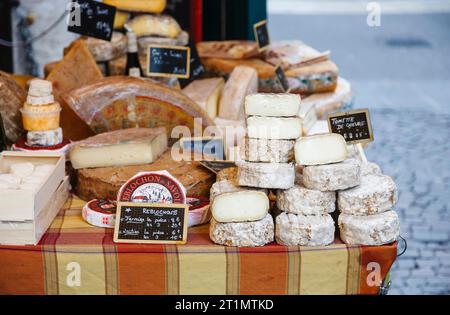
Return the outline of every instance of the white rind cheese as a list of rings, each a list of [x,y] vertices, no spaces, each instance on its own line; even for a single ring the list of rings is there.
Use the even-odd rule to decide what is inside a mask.
[[[221,223],[217,222],[214,218],[211,219],[210,226],[210,237],[213,242],[221,245],[243,247],[250,247],[263,246],[274,241],[274,223],[271,215],[267,214],[262,220],[249,222]]]
[[[313,104],[306,105],[302,104],[301,106],[298,115],[300,119],[301,117],[303,130],[303,135],[307,135],[308,133],[316,123],[317,121],[317,116],[315,108]]]
[[[295,180],[295,168],[293,163],[257,163],[240,161],[236,163],[238,167],[238,184],[241,186],[245,186],[275,189],[287,189],[293,187]]]
[[[303,183],[305,187],[316,190],[325,191],[334,191],[347,189],[356,186],[360,184],[360,162],[355,159],[348,159],[342,162],[330,164],[311,166],[306,166],[303,170]]]
[[[338,192],[338,207],[342,214],[343,213],[353,215],[370,215],[384,212],[389,210],[396,204],[398,197],[397,188],[394,181],[389,176],[383,175],[366,175],[361,177],[361,182],[359,186],[346,190]]]
[[[53,95],[41,96],[34,96],[28,95],[27,98],[27,103],[31,105],[37,105],[35,106],[52,104],[54,103],[54,97]]]
[[[63,135],[62,130],[61,128],[57,128],[57,129],[45,131],[29,131],[27,134],[27,142],[26,140],[27,145],[32,146],[54,146],[59,144],[62,143],[63,139]]]
[[[261,139],[245,138],[244,143],[241,144],[241,158],[244,160],[254,162],[286,163],[294,160],[294,150],[295,140],[277,140]]]
[[[338,134],[330,133],[328,134],[320,134],[311,136],[303,137],[297,140],[295,147],[295,156],[297,164],[306,165],[319,165],[342,162],[347,158],[347,146],[344,138]]]
[[[283,212],[276,217],[276,223],[275,234],[276,242],[282,245],[291,246],[324,246],[333,243],[335,232],[335,225],[333,219],[329,214],[325,215],[313,215],[309,216],[292,214]]]
[[[247,118],[247,133],[249,138],[270,139],[295,139],[299,138],[302,134],[302,124],[300,118],[290,118],[268,117],[252,116]]]
[[[374,175],[382,175],[382,172],[380,167],[376,163],[370,162],[363,162],[362,164],[361,162],[360,173],[361,171],[361,176],[373,174]]]
[[[251,116],[285,117],[296,116],[299,112],[301,99],[299,94],[281,94],[261,93],[257,94],[248,95],[245,100],[245,111],[246,115]]]
[[[222,194],[227,193],[252,190],[257,190],[262,192],[266,194],[267,196],[268,192],[266,189],[262,189],[247,187],[238,186],[235,178],[231,179],[218,180],[211,186],[210,193],[210,202],[212,203],[215,197]]]
[[[306,188],[300,185],[296,185],[287,190],[277,190],[277,205],[278,209],[289,213],[305,215],[321,215],[331,213],[335,211],[336,193],[334,192],[323,192]]]
[[[341,239],[344,243],[352,245],[382,245],[390,243],[394,241],[399,237],[400,231],[400,225],[398,215],[393,211],[388,211],[380,214],[365,216],[358,216],[343,214],[339,216],[338,221]]]
[[[211,207],[212,215],[217,222],[227,223],[228,222],[243,222],[261,220],[267,215],[269,208],[269,200],[266,194],[260,191],[245,190],[243,191],[224,193],[214,197]]]

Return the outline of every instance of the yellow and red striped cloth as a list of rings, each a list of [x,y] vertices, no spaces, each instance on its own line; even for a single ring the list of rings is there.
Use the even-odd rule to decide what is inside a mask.
[[[274,294],[378,294],[379,288],[372,279],[384,279],[396,257],[396,243],[383,246],[347,246],[337,239],[334,245],[323,247],[286,247],[273,243],[259,248],[236,248],[219,246],[212,243],[208,235],[208,225],[191,228],[188,235],[188,243],[184,245],[117,244],[113,242],[113,229],[94,228],[83,221],[81,213],[84,202],[73,196],[68,201],[37,246],[0,246],[0,294],[99,294],[103,295],[126,294],[189,294],[193,295],[212,294],[244,294],[251,295]]]

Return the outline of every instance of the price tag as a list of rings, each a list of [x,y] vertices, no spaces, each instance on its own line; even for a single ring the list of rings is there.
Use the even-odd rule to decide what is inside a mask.
[[[374,140],[373,135],[371,122],[369,113],[368,109],[361,109],[359,110],[354,110],[346,112],[337,113],[328,115],[327,119],[328,123],[329,130],[333,133],[341,134],[344,138],[348,144],[365,143],[370,142]]]
[[[172,77],[186,79],[190,78],[190,70],[191,58],[190,47],[161,45],[148,45],[147,76],[164,77]]]
[[[69,13],[68,26],[68,31],[83,35],[100,39],[110,41],[112,37],[116,8],[113,6],[90,0],[78,0],[72,1],[71,10]]]
[[[270,44],[270,40],[268,31],[267,26],[267,20],[264,20],[255,24],[254,25],[254,35],[258,45],[259,49],[259,51],[262,51],[268,48]]]
[[[276,67],[275,71],[276,77],[282,87],[282,88],[285,93],[289,93],[290,89],[289,83],[285,75],[284,71],[281,66],[282,65],[280,65]]]
[[[190,75],[188,79],[180,79],[179,81],[181,89],[182,88],[186,87],[187,85],[193,81],[201,76],[204,72],[204,67],[202,64],[196,48],[196,45],[191,41],[190,40],[189,45],[189,46],[191,54],[190,59]]]

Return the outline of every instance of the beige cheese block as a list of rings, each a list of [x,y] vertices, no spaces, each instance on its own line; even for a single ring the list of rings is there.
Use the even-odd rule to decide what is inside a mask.
[[[275,237],[278,244],[289,246],[325,246],[334,242],[335,226],[333,219],[329,214],[323,215],[313,215],[309,216],[292,214],[283,212],[276,217]]]
[[[204,110],[205,110],[209,117],[213,119],[216,118],[218,110],[219,103],[225,83],[224,79],[220,77],[221,78],[212,78],[196,80],[192,82],[181,91],[194,101]]]
[[[359,186],[346,190],[338,192],[338,209],[343,213],[353,215],[370,215],[384,212],[390,210],[396,203],[398,199],[398,194],[396,185],[390,176],[382,175],[370,175],[361,176],[361,182]]]
[[[295,140],[278,140],[262,139],[246,138],[243,142],[240,147],[241,152],[240,157],[244,160],[254,162],[284,163],[291,162],[294,160],[294,150]]]
[[[269,204],[269,200],[266,193],[260,191],[250,190],[244,190],[242,191],[229,192],[220,194],[214,197],[211,207],[212,215],[217,222],[241,222],[254,221],[262,219],[267,215],[270,206]]]
[[[335,211],[336,193],[334,192],[325,192],[309,189],[301,185],[296,185],[287,190],[277,190],[277,205],[278,209],[289,213],[305,215],[321,215],[331,213]]]
[[[152,163],[168,149],[167,137],[165,128],[162,127],[158,128],[136,128],[120,130],[100,134],[74,144],[70,151],[70,157],[73,169],[118,166],[137,165],[141,164]]]
[[[262,220],[247,222],[243,222],[221,223],[212,218],[210,224],[210,238],[214,243],[227,246],[246,247],[250,247],[263,246],[274,241],[274,223],[271,215],[267,214]]]
[[[388,211],[383,213],[365,216],[357,216],[345,214],[341,214],[338,219],[341,240],[345,243],[351,245],[384,245],[396,241],[400,234],[400,225],[398,215],[393,211]]]
[[[135,33],[137,37],[148,36],[152,36],[156,35],[161,37],[176,38],[180,34],[182,30],[177,22],[173,17],[166,15],[139,15],[127,22],[127,26]]]
[[[245,66],[238,66],[231,72],[230,76],[225,85],[220,102],[219,109],[219,117],[234,120],[240,120],[244,118],[244,107],[245,97],[250,94],[255,94],[258,90],[258,77],[255,69]]]
[[[94,58],[98,62],[104,62],[112,60],[118,58],[127,54],[127,37],[123,34],[119,32],[113,32],[112,36],[111,41],[102,40],[97,38],[89,37],[85,40],[87,48],[88,48]]]
[[[259,117],[261,116],[252,116],[247,118],[247,131],[248,137],[252,138],[265,139],[285,139],[287,140],[300,138],[302,134],[302,126],[301,119],[297,118]]]
[[[295,178],[295,168],[293,163],[257,163],[240,161],[236,163],[238,167],[238,184],[241,186],[257,187],[261,188],[276,189],[287,189],[294,186]]]
[[[357,186],[360,184],[360,163],[358,160],[351,158],[339,163],[327,164],[323,165],[307,166],[303,169],[303,183],[305,187],[316,190],[325,191],[333,191],[342,190]]]
[[[249,95],[245,98],[245,114],[249,116],[258,116],[281,117],[286,117],[297,116],[300,109],[300,104],[301,100],[300,95],[296,94],[282,94],[264,93],[255,94]]]
[[[378,175],[382,175],[382,172],[380,167],[378,164],[371,162],[362,162],[360,166],[360,170],[361,176],[370,175],[368,174]]]
[[[303,137],[297,140],[295,147],[295,156],[297,164],[306,165],[318,165],[341,162],[347,158],[347,146],[343,137],[338,134],[330,133],[328,134],[320,134],[311,136]]]
[[[303,135],[307,135],[309,131],[313,128],[317,121],[317,116],[314,105],[304,105],[302,102],[298,115],[301,118],[302,122],[302,127]]]

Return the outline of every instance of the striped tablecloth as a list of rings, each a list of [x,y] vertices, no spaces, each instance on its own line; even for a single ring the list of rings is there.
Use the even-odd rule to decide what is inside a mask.
[[[337,239],[334,245],[324,247],[285,247],[274,243],[258,248],[233,248],[214,245],[208,238],[208,225],[190,228],[187,245],[158,245],[114,244],[112,229],[95,228],[84,222],[80,214],[84,201],[71,197],[37,246],[0,246],[0,294],[174,294],[366,294],[377,294],[379,290],[377,283],[385,277],[396,257],[396,244],[376,247],[356,246],[346,246]]]

